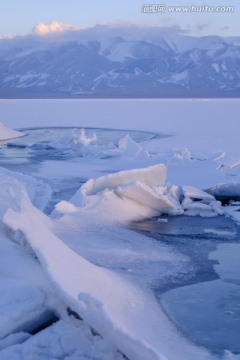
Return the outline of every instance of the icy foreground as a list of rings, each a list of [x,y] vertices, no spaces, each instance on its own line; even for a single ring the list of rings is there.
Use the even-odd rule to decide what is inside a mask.
[[[0,141],[12,139],[17,138],[25,135],[24,134],[24,133],[11,129],[5,126],[1,123],[0,124]]]
[[[160,102],[104,102],[57,102],[27,102],[0,102],[1,119],[8,119],[8,126],[16,128],[26,126],[66,126],[66,118],[75,129],[48,128],[25,131],[28,135],[1,147],[1,164],[18,173],[1,170],[1,216],[10,226],[1,223],[0,299],[1,323],[0,358],[4,360],[48,360],[52,358],[122,360],[123,356],[115,349],[119,349],[131,359],[139,358],[139,352],[151,358],[176,360],[176,356],[189,360],[213,359],[236,360],[240,356],[224,349],[238,353],[239,313],[239,256],[238,231],[230,221],[225,229],[224,217],[215,216],[222,213],[240,222],[239,209],[240,170],[239,153],[239,104],[219,102],[212,107],[209,101],[184,102],[176,101],[173,106]],[[157,240],[132,230],[126,225],[133,220],[145,219],[156,215],[161,217],[148,221],[178,234],[175,246],[171,246],[172,238],[166,246],[161,233]],[[183,252],[196,249],[197,266],[202,260],[202,253],[207,253],[202,268],[203,277],[211,269],[210,275],[215,279],[186,285],[186,281],[197,269],[188,254]],[[161,306],[152,295],[156,285],[172,284],[179,277],[183,280],[178,288],[171,288],[163,293],[164,310],[168,312],[168,318],[161,312]],[[201,240],[188,236],[183,249],[182,237],[195,221],[211,224],[202,229]],[[127,132],[105,133],[103,129],[80,129],[84,126],[127,128],[156,131],[152,133]],[[35,335],[30,333],[54,314],[61,320]],[[57,201],[55,209],[49,217],[40,213],[55,196],[55,202],[51,204],[49,215]],[[86,321],[77,320],[67,314],[67,306],[79,313]],[[214,351],[223,349],[214,356],[199,348],[199,344]],[[216,217],[211,219],[170,216],[174,214],[207,217]],[[218,324],[225,322],[224,332],[215,327],[215,319]],[[45,134],[46,143],[36,140],[39,133]],[[65,249],[75,265],[68,265]],[[188,335],[198,346],[187,341],[182,334]],[[229,202],[229,206],[221,206],[217,199]],[[154,321],[146,319],[149,307]],[[215,240],[203,241],[205,236],[211,235]],[[97,336],[87,323],[104,336]],[[121,288],[132,293],[132,297],[121,292]],[[71,190],[58,193],[61,186]],[[178,228],[170,228],[177,218]],[[46,255],[48,239],[51,251]],[[186,301],[192,304],[185,312]],[[161,137],[162,132],[173,136]],[[219,347],[215,350],[211,339]],[[34,258],[37,253],[41,264]],[[77,290],[84,295],[77,297]],[[52,133],[59,134],[53,140]],[[176,114],[181,114],[182,122]]]
[[[31,203],[24,187],[18,180],[2,174],[1,181],[1,198],[3,198],[2,214],[4,222],[14,230],[21,230],[43,266],[54,289],[68,306],[77,312],[85,320],[131,359],[174,359],[177,352],[179,359],[197,358],[202,359],[212,359],[208,352],[194,346],[186,341],[174,328],[168,320],[152,296],[121,276],[112,271],[95,266],[65,245],[52,231],[53,226],[50,219],[34,207]],[[164,168],[160,167],[161,172],[164,177]]]

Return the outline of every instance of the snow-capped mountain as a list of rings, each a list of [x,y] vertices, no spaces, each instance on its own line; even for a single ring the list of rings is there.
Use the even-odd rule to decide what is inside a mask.
[[[139,97],[147,98],[156,97],[238,97],[240,93],[240,43],[238,38],[227,39],[216,36],[198,37],[178,36],[174,39],[160,36],[143,40],[119,37],[108,39],[86,40],[78,39],[54,42],[38,42],[33,40],[28,43],[17,43],[13,41],[11,46],[5,46],[4,40],[0,41],[0,98],[63,97]]]

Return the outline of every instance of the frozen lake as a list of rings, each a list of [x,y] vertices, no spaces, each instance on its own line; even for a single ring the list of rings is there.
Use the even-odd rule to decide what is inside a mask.
[[[233,221],[222,216],[211,218],[180,216],[163,216],[144,221],[130,223],[128,228],[120,229],[113,243],[111,231],[100,227],[91,230],[92,234],[86,236],[87,240],[78,240],[79,227],[71,228],[71,237],[65,230],[63,224],[59,226],[58,233],[67,245],[96,265],[124,274],[144,287],[151,288],[165,312],[181,332],[198,345],[204,346],[214,353],[220,355],[227,349],[236,354],[240,353],[240,309],[239,305],[240,295],[239,265],[234,264],[238,260],[231,255],[239,252],[240,229]],[[62,200],[69,200],[86,180],[136,166],[139,160],[131,160],[138,148],[146,146],[152,153],[149,163],[154,163],[153,157],[157,149],[154,145],[161,146],[161,142],[168,138],[170,134],[153,131],[138,131],[97,128],[76,128],[45,127],[33,129],[23,129],[25,136],[0,145],[0,166],[10,170],[30,175],[41,180],[51,188],[52,194],[45,210],[47,214],[51,213],[56,203]],[[123,140],[127,135],[132,139],[126,148]],[[103,242],[94,240],[97,233],[102,234]],[[233,266],[231,277],[222,275],[228,273],[229,266]],[[226,247],[226,252],[217,249]],[[141,161],[146,156],[142,152]],[[228,258],[223,256],[229,251]],[[219,262],[222,268],[219,272]],[[80,143],[74,140],[81,139]]]

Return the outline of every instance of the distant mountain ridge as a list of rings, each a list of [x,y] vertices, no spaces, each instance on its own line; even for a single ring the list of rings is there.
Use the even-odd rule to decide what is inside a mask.
[[[11,46],[4,46],[3,40],[0,41],[0,98],[97,98],[139,98],[204,97],[240,97],[240,38],[229,39],[216,36],[196,37],[180,36],[175,38],[158,36],[153,39],[128,39],[118,36],[105,41],[101,39],[93,40],[73,40],[50,42],[31,42],[27,45],[21,42],[17,43],[12,42]]]

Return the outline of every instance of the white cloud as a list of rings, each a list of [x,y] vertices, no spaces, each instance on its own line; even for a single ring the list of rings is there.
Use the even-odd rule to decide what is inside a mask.
[[[50,23],[45,23],[41,22],[35,25],[35,26],[33,29],[33,33],[38,36],[45,36],[51,34],[63,33],[63,32],[80,30],[81,29],[79,26],[75,26],[62,23],[60,22],[54,21]]]
[[[6,34],[0,35],[0,39],[5,39],[6,40],[15,38],[14,37],[14,35],[10,33]]]

